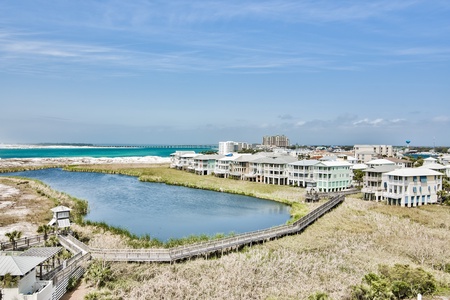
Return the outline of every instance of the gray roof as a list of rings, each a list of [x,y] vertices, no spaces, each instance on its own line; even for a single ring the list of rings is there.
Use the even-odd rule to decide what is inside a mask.
[[[62,247],[34,247],[27,250],[20,254],[20,256],[26,256],[43,257],[47,259],[55,255],[63,249]]]
[[[298,161],[289,163],[289,165],[302,166],[313,166],[318,163],[320,162],[317,160],[300,160],[302,161]]]
[[[263,157],[252,161],[252,162],[257,163],[280,164],[286,164],[291,163],[298,160],[297,158],[290,156],[281,156],[279,157]]]
[[[193,159],[196,160],[214,160],[219,159],[225,156],[223,155],[214,154],[210,155],[203,155],[197,156]]]
[[[385,173],[390,172],[394,170],[399,168],[398,166],[394,165],[383,165],[381,166],[377,166],[373,167],[363,170],[363,172],[381,173]]]
[[[51,211],[54,212],[59,212],[70,211],[71,209],[65,206],[59,206],[52,208]]]
[[[411,176],[421,176],[438,175],[442,175],[442,174],[436,171],[426,168],[402,168],[386,173],[389,175],[400,176],[404,177]]]
[[[32,270],[41,263],[47,259],[45,257],[23,256],[0,256],[0,276],[3,276],[9,273],[13,276],[22,276],[26,274]]]

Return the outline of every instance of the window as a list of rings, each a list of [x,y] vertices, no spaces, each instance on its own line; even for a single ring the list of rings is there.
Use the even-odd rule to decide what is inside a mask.
[[[417,182],[417,176],[413,176],[413,182]]]
[[[427,177],[425,176],[420,176],[420,182],[422,183],[426,183],[427,181]]]

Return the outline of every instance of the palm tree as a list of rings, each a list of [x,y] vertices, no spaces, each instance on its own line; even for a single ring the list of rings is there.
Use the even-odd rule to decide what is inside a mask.
[[[47,241],[49,232],[50,233],[53,232],[53,227],[49,225],[40,225],[37,230],[37,233],[43,233],[44,237],[44,241]]]
[[[13,244],[13,250],[16,250],[16,240],[21,238],[20,237],[22,236],[22,232],[20,231],[14,230],[14,231],[7,233],[5,233],[5,236],[8,237],[9,241]]]

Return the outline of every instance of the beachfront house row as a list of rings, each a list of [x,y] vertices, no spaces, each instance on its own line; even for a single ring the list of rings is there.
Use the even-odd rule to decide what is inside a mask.
[[[438,193],[442,188],[442,173],[426,168],[402,168],[383,174],[383,189],[384,187],[383,198],[391,205],[396,205],[408,207],[413,207],[428,204],[437,203],[438,199]]]

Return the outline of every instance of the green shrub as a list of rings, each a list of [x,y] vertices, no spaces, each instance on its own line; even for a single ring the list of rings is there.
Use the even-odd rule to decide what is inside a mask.
[[[437,288],[437,283],[433,276],[429,273],[420,268],[412,268],[408,265],[397,264],[392,267],[384,265],[379,266],[379,274],[370,273],[364,276],[361,284],[352,287],[351,299],[363,300],[368,299],[403,299],[416,297],[419,293],[423,295],[433,294]]]

